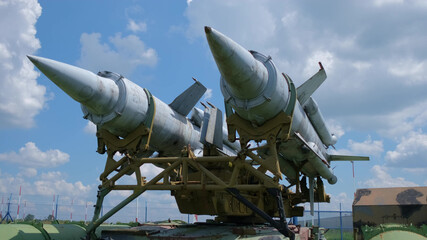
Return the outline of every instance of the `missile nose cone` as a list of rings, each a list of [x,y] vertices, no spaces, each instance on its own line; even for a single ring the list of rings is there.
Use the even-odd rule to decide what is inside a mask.
[[[211,27],[205,26],[204,28],[205,30],[206,35],[207,34],[211,32],[212,31]]]
[[[36,64],[37,61],[37,57],[31,55],[27,55],[27,58],[34,64]]]
[[[263,64],[255,59],[250,52],[223,34],[210,27],[206,26],[205,31],[208,43],[216,63],[221,74],[226,83],[227,89],[235,96],[241,99],[251,99],[259,95],[261,91],[265,86],[268,78],[268,74],[267,70]]]
[[[35,56],[28,55],[29,60],[44,74],[53,82],[71,97],[89,109],[88,110],[95,114],[103,114],[109,111],[117,100],[118,98],[119,90],[116,84],[112,80],[100,77],[89,71],[70,65],[49,59]]]

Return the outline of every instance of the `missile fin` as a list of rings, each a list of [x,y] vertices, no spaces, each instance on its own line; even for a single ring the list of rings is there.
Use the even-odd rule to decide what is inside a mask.
[[[304,104],[317,89],[325,80],[327,77],[326,73],[324,69],[320,63],[321,69],[309,79],[297,88],[297,97],[301,105],[305,105]]]
[[[220,149],[223,149],[223,130],[222,111],[217,108],[206,108],[205,111],[204,119],[202,124],[201,133],[201,137],[200,141],[204,144],[210,144],[215,146]]]
[[[223,147],[223,138],[222,133],[223,135],[223,130],[222,111],[217,108],[211,108],[211,112],[207,131],[206,138],[207,142],[208,142],[214,145],[220,149],[224,148]]]
[[[338,155],[329,155],[329,160],[332,161],[368,161],[371,159],[367,156],[356,156]]]
[[[184,116],[187,116],[203,95],[206,91],[208,89],[199,82],[200,81],[195,80],[195,83],[187,89],[177,97],[174,100],[169,106],[174,110],[180,114]]]
[[[326,165],[329,167],[329,163],[327,162],[323,156],[322,156],[310,146],[310,144],[302,137],[300,133],[296,132],[295,133],[295,137],[296,135],[298,139],[312,152]]]

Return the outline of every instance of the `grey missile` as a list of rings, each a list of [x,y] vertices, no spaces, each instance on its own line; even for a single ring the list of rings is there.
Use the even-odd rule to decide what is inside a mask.
[[[209,27],[205,27],[206,36],[213,55],[221,75],[220,85],[222,93],[226,102],[230,102],[240,116],[258,125],[275,116],[280,110],[285,108],[287,104],[288,92],[286,82],[282,81],[277,81],[278,78],[276,69],[274,65],[268,58],[261,54],[254,52],[250,52],[232,40],[216,30]]]
[[[125,137],[137,128],[147,117],[150,101],[149,92],[119,74],[106,71],[95,74],[84,69],[49,59],[33,56],[28,56],[31,62],[53,82],[73,99],[80,103],[85,118],[96,124],[98,128],[104,129],[118,137]],[[194,106],[207,89],[197,81],[193,85],[180,95],[169,105],[154,96],[155,111],[150,146],[150,152],[157,152],[162,156],[179,156],[183,147],[189,145],[196,150],[203,148],[204,139],[201,139],[201,130],[203,115],[203,111],[194,107]],[[239,149],[238,144],[224,140],[223,152],[229,155],[234,155]],[[188,119],[186,116],[193,110],[192,118]],[[222,125],[217,127],[221,129],[217,131],[222,134],[223,129]]]
[[[285,74],[279,73],[271,58],[255,51],[249,51],[223,34],[210,27],[205,27],[206,37],[214,59],[221,74],[220,85],[225,102],[229,104],[240,117],[252,123],[253,126],[259,126],[276,116],[291,104],[291,92],[289,88],[290,78]],[[291,131],[291,136],[289,140],[280,142],[278,149],[278,157],[281,170],[291,181],[295,181],[298,176],[298,169],[310,178],[320,176],[328,180],[329,184],[334,184],[338,181],[329,164],[332,158],[327,152],[327,147],[335,144],[337,139],[328,130],[318,107],[311,95],[321,84],[326,78],[326,74],[322,66],[320,71],[297,89],[297,100],[294,107]],[[260,156],[269,154],[261,151]],[[339,156],[334,156],[334,161]]]

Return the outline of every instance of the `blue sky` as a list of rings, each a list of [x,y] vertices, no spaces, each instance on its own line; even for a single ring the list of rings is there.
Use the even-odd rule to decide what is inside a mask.
[[[11,193],[17,195],[21,186],[30,211],[42,218],[50,211],[37,209],[35,202],[50,203],[53,194],[59,194],[64,206],[74,200],[76,205],[95,200],[99,174],[104,167],[105,157],[96,153],[96,139],[93,126],[83,119],[79,104],[75,102],[37,70],[26,58],[28,54],[42,56],[74,65],[93,71],[106,70],[118,72],[148,90],[167,104],[193,83],[190,77],[195,77],[210,90],[204,97],[217,106],[224,106],[219,86],[219,74],[204,36],[203,25],[211,26],[227,35],[243,46],[271,56],[279,70],[288,74],[298,86],[318,70],[317,62],[321,61],[329,77],[314,95],[331,130],[340,137],[335,147],[339,154],[370,155],[371,162],[356,163],[356,187],[427,186],[427,130],[427,33],[423,30],[427,23],[427,5],[422,1],[386,0],[343,2],[241,1],[49,1],[21,0],[17,1],[0,0],[0,72],[2,77],[0,81],[0,195],[5,198]],[[354,190],[351,163],[334,163],[338,184],[326,187],[332,198],[332,204],[320,206],[325,209],[338,209],[338,203],[343,203],[345,209],[350,209]],[[169,193],[149,193],[142,197],[154,206],[172,208],[176,206]],[[115,194],[105,203],[112,205],[122,199],[124,194]],[[145,169],[151,175],[155,169]],[[64,207],[63,212],[70,210]]]

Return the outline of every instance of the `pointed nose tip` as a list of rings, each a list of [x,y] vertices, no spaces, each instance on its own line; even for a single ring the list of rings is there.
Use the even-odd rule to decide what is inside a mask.
[[[207,26],[205,26],[204,29],[206,34],[208,34],[212,32],[212,31],[211,27]]]
[[[27,55],[27,58],[32,62],[36,61],[36,57],[31,55]]]
[[[103,114],[110,111],[118,97],[118,87],[114,82],[109,79],[102,78],[87,70],[46,58],[28,55],[28,59],[43,73],[54,83],[66,93],[75,100],[79,102],[89,109],[91,113],[98,114]]]
[[[206,37],[214,59],[221,74],[227,85],[226,88],[235,96],[241,99],[250,99],[258,96],[260,92],[266,84],[268,74],[266,69],[263,64],[255,59],[249,51],[225,35],[213,28],[206,26],[205,29]]]
[[[27,57],[33,64],[37,66],[39,62],[39,57],[31,55],[27,55]]]
[[[51,59],[35,56],[27,55],[28,59],[43,73],[53,82],[64,91],[74,99],[79,102],[83,101],[90,97],[91,94],[86,91],[82,91],[82,89],[91,89],[95,87],[96,76],[92,73],[86,70],[69,65],[61,62],[55,61]]]

